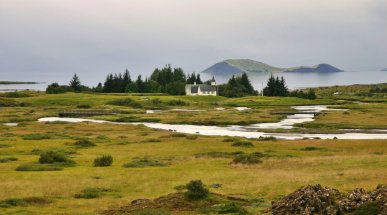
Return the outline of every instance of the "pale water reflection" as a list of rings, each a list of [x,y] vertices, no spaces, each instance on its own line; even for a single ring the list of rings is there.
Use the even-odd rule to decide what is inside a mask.
[[[296,140],[294,139],[312,138],[331,139],[335,138],[342,139],[387,139],[387,133],[354,133],[332,134],[321,134],[287,133],[269,133],[256,131],[259,129],[268,128],[273,129],[280,128],[287,129],[291,129],[296,123],[309,122],[314,120],[314,114],[308,112],[314,112],[318,113],[324,111],[341,110],[339,109],[330,109],[326,106],[319,105],[317,106],[297,106],[292,107],[300,112],[300,113],[287,116],[287,118],[276,123],[263,123],[246,126],[242,126],[236,125],[223,127],[217,126],[195,125],[180,125],[157,123],[124,123],[90,119],[74,118],[66,118],[52,117],[42,118],[37,121],[42,122],[51,122],[58,121],[74,123],[84,122],[99,123],[124,124],[140,125],[141,124],[150,128],[166,130],[189,134],[196,134],[212,136],[228,136],[252,138],[269,137],[271,136],[279,139]]]

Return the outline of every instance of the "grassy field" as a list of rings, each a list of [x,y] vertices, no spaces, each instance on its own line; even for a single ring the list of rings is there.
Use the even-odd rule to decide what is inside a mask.
[[[323,104],[338,104],[350,110],[319,115],[316,121],[302,125],[314,129],[321,127],[332,129],[344,127],[359,128],[386,128],[386,103],[366,103],[352,104],[329,98],[314,100],[307,100],[295,98],[279,98],[251,97],[232,99],[220,97],[177,97],[161,95],[127,95],[117,94],[111,95],[75,94],[70,93],[57,95],[34,94],[28,97],[14,98],[0,98],[0,122],[19,122],[19,126],[13,127],[0,124],[0,199],[0,214],[97,214],[107,209],[127,205],[133,200],[143,198],[154,198],[175,192],[174,187],[185,184],[191,180],[200,179],[215,193],[238,196],[248,199],[255,203],[245,208],[253,214],[259,214],[270,206],[270,202],[293,191],[301,186],[312,184],[320,184],[347,191],[360,187],[370,190],[387,181],[387,140],[300,140],[296,141],[270,140],[265,141],[189,135],[180,134],[150,129],[143,126],[82,123],[77,124],[61,123],[43,123],[35,122],[38,118],[46,116],[56,116],[61,110],[97,110],[119,112],[113,116],[93,116],[91,117],[114,120],[125,117],[137,120],[150,118],[169,123],[226,124],[237,123],[279,121],[283,116],[270,114],[279,110],[289,110],[289,106],[296,105]],[[69,165],[47,164],[39,164],[40,156],[48,151],[58,152],[74,162]],[[261,163],[251,164],[234,164],[235,153],[240,151],[247,155],[257,152],[261,153]],[[145,109],[203,109],[205,114],[193,112],[168,112],[151,115],[145,113]],[[110,155],[114,158],[112,166],[104,167],[93,167],[94,158],[103,155]],[[86,189],[100,192],[95,198],[81,198]],[[246,111],[238,111],[233,108],[243,106],[254,108]],[[78,140],[88,139],[92,144],[87,145],[77,144]],[[251,142],[238,146],[232,146],[236,142]],[[221,184],[221,188],[211,188],[210,184]],[[32,169],[56,171],[15,171]],[[221,106],[226,111],[217,111]]]

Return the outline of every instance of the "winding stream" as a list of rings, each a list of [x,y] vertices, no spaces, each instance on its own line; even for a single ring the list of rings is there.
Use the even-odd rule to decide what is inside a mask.
[[[234,125],[225,127],[200,125],[189,125],[185,124],[181,125],[157,123],[127,123],[113,122],[102,120],[75,118],[66,118],[52,117],[42,118],[37,121],[42,122],[51,122],[58,121],[74,123],[85,122],[97,123],[128,124],[137,125],[142,124],[150,128],[166,130],[189,134],[196,134],[214,136],[228,136],[252,138],[269,137],[271,136],[280,139],[293,140],[307,138],[312,138],[331,139],[335,138],[342,139],[387,139],[387,133],[377,133],[372,134],[364,133],[353,133],[331,134],[314,134],[292,133],[274,133],[258,132],[257,129],[291,129],[297,123],[309,122],[314,121],[314,113],[319,113],[323,111],[343,111],[343,109],[331,109],[324,105],[317,105],[315,106],[296,106],[291,107],[299,112],[295,114],[289,115],[284,119],[275,123],[262,123],[245,126]]]

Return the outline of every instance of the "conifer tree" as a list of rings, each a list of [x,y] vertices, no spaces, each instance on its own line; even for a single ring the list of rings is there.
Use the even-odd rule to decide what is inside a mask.
[[[82,88],[80,80],[77,74],[75,73],[72,79],[69,84],[70,88],[74,91],[76,92],[80,92],[81,90],[81,86]]]

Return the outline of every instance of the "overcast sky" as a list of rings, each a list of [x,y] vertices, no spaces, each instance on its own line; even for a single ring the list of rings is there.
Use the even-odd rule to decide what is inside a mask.
[[[168,63],[182,68],[187,72],[199,72],[219,61],[232,58],[248,58],[279,67],[310,65],[326,62],[345,70],[378,70],[387,66],[387,0],[0,0],[0,79],[25,80],[51,80],[69,77],[76,71],[84,79],[96,80],[104,78],[108,72],[121,72],[127,67],[133,75],[151,73],[155,67],[160,67]]]

